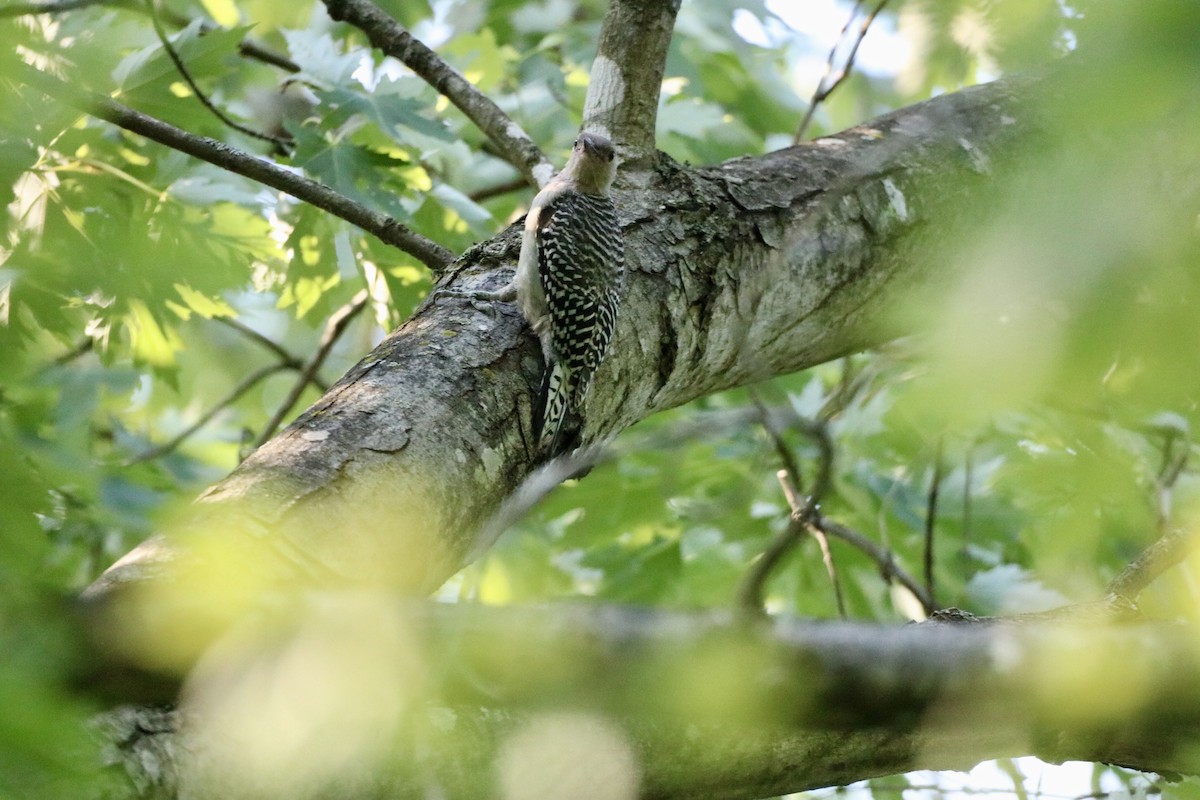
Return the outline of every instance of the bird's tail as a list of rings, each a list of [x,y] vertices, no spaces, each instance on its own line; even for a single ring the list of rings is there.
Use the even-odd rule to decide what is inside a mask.
[[[551,457],[557,455],[570,400],[572,393],[571,376],[561,363],[556,363],[544,373],[541,393],[541,429],[537,436],[540,451]]]

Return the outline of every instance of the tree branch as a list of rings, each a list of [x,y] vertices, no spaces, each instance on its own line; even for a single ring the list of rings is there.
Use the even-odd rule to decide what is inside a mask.
[[[238,780],[262,781],[269,774],[277,791],[295,784],[317,794],[367,770],[378,796],[462,798],[502,796],[496,778],[519,733],[534,724],[583,719],[610,732],[637,770],[636,796],[646,798],[746,798],[771,796],[913,770],[967,769],[983,759],[1024,755],[1108,762],[1156,772],[1200,771],[1200,656],[1194,631],[1158,624],[1115,626],[1013,621],[983,625],[924,624],[892,626],[783,619],[755,626],[729,614],[653,611],[590,606],[533,608],[432,604],[364,603],[361,597],[321,596],[280,615],[247,624],[232,647],[191,677],[182,715],[189,721],[174,751],[190,753],[188,789],[198,796],[243,796]],[[524,778],[530,786],[572,775],[606,774],[602,753],[560,750],[569,735],[540,740]],[[158,720],[158,724],[124,726],[135,768],[173,770],[140,746],[178,725],[178,716]],[[346,738],[387,748],[370,761],[315,759],[305,753],[346,752]],[[356,681],[329,681],[346,663],[354,663]],[[336,716],[302,713],[332,703],[340,710]],[[272,691],[265,693],[255,676],[272,675]],[[702,702],[678,689],[703,686]],[[230,719],[255,721],[234,731]],[[286,765],[286,773],[271,772],[268,764]]]
[[[1148,547],[1123,569],[1107,586],[1106,595],[1132,601],[1151,583],[1172,567],[1180,563],[1200,546],[1200,537],[1191,526],[1168,531]]]
[[[468,197],[477,204],[487,200],[526,188],[528,184],[523,178],[515,178],[512,180],[481,188],[469,193]]]
[[[477,89],[429,48],[406,31],[389,15],[369,0],[323,0],[331,18],[349,23],[363,32],[374,47],[402,62],[463,112],[494,144],[504,159],[518,169],[530,185],[541,188],[553,175],[553,167],[530,137],[489,98]]]
[[[819,508],[831,486],[834,453],[827,429],[823,422],[804,419],[787,407],[781,412],[791,424],[799,428],[817,444],[819,452],[816,475],[808,496],[801,496],[801,471],[792,448],[788,446],[776,421],[778,415],[769,413],[756,394],[752,393],[753,401],[760,414],[760,421],[784,467],[777,475],[790,509],[790,523],[768,546],[747,572],[738,588],[739,607],[753,616],[765,615],[763,591],[767,581],[789,551],[797,544],[806,530],[817,542],[834,590],[839,617],[847,617],[842,589],[824,531],[813,522],[819,517]]]
[[[442,271],[454,258],[450,251],[388,216],[371,210],[349,199],[320,183],[213,139],[196,136],[109,99],[79,90],[39,70],[26,66],[17,71],[18,80],[44,94],[93,116],[222,168],[272,187],[341,218],[374,235],[382,241],[412,255],[436,273]]]
[[[306,387],[316,379],[317,373],[336,343],[345,332],[349,324],[366,306],[370,297],[369,292],[363,288],[349,302],[329,316],[317,350],[301,370],[291,390],[263,429],[255,443],[256,447],[260,446],[273,436],[284,418],[290,413]]]
[[[922,243],[925,229],[952,227],[964,211],[989,204],[986,191],[1022,135],[1037,136],[1039,120],[1027,106],[1029,81],[1006,80],[905,109],[872,122],[869,137],[857,129],[807,145],[705,169],[686,169],[663,158],[636,188],[618,192],[617,203],[625,231],[627,286],[613,344],[592,385],[581,443],[599,445],[652,413],[722,389],[744,385],[840,357],[894,336],[897,328],[883,325],[917,279],[958,262],[934,257]],[[252,530],[260,572],[285,585],[350,581],[410,593],[426,593],[491,544],[489,523],[539,464],[521,436],[531,428],[531,399],[542,374],[540,347],[514,305],[481,307],[435,294],[304,414],[203,495],[190,523],[200,538],[240,541],[237,531]],[[159,535],[129,554],[94,585],[88,595],[103,603],[146,581],[171,586],[173,573],[190,568],[178,545]],[[469,290],[494,288],[507,280],[520,248],[521,229],[514,226],[466,253],[445,282]],[[161,603],[138,622],[147,637],[171,637],[191,612],[184,604]],[[981,175],[972,154],[986,153],[993,167]],[[220,631],[206,607],[204,631]]]
[[[224,124],[231,129],[255,139],[270,142],[284,148],[293,142],[290,136],[279,136],[262,132],[243,125],[229,117],[224,111],[217,107],[197,83],[170,40],[162,25],[156,4],[157,0],[145,0],[145,4],[152,27],[161,45],[179,74],[185,81],[198,101]]]
[[[890,0],[880,0],[873,10],[864,20],[857,31],[854,42],[845,63],[833,81],[829,83],[830,77],[833,73],[837,49],[842,44],[862,5],[862,0],[858,0],[839,36],[829,53],[825,70],[811,99],[807,110],[793,138],[793,144],[799,144],[803,139],[816,110],[848,77],[853,68],[858,49],[875,19]]]
[[[872,559],[876,564],[884,580],[888,582],[897,581],[913,594],[921,604],[927,616],[932,614],[937,608],[936,603],[925,587],[898,564],[892,551],[878,544],[862,534],[826,517],[821,517],[812,523],[826,533],[854,547]]]
[[[303,370],[304,366],[303,361],[274,340],[233,317],[213,316],[212,320],[226,326],[266,348],[276,355],[281,364],[290,369]],[[315,374],[309,383],[323,393],[329,389],[328,385]]]
[[[583,128],[605,134],[617,144],[626,168],[645,169],[654,159],[657,109],[667,54],[681,0],[610,0],[604,20],[596,57],[593,63],[583,116]]]
[[[255,385],[271,375],[289,368],[288,364],[279,362],[266,365],[248,374],[224,397],[177,435],[164,443],[150,448],[126,460],[123,465],[128,466],[161,457],[173,451],[188,438],[214,418],[219,413],[230,406]]]
[[[926,592],[932,603],[936,605],[934,565],[935,554],[934,545],[940,488],[943,476],[942,453],[942,441],[939,437],[936,448],[932,475],[926,501],[923,537],[923,571]]]

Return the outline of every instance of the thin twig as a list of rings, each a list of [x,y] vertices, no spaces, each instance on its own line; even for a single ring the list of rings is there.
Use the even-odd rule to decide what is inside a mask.
[[[758,412],[760,423],[768,434],[774,449],[782,464],[784,469],[789,476],[790,485],[795,487],[797,494],[803,484],[803,475],[793,450],[783,438],[781,429],[776,423],[774,415],[770,413],[756,390],[751,389],[749,395],[752,403]],[[800,419],[799,415],[793,413],[791,421]],[[786,495],[789,486],[785,484],[784,489]]]
[[[964,482],[962,500],[962,534],[961,557],[962,563],[967,563],[973,522],[972,494],[974,475],[974,443],[969,443],[965,451],[964,470]]]
[[[801,501],[785,470],[776,473],[792,512],[792,524],[798,525],[816,540],[821,551],[824,565],[834,590],[836,605],[840,619],[848,618],[844,597],[839,576],[833,560],[826,533],[816,522],[819,518],[817,507],[812,498]]]
[[[194,422],[167,442],[151,448],[127,459],[123,464],[129,466],[158,458],[168,454],[178,448],[182,443],[210,421],[219,413],[230,406],[260,381],[275,373],[290,368],[287,364],[278,362],[262,367],[247,375],[223,398]]]
[[[332,19],[349,23],[363,32],[374,47],[402,62],[458,108],[481,131],[495,144],[502,157],[520,171],[529,185],[539,188],[549,180],[553,173],[553,167],[530,137],[493,101],[479,90],[423,43],[415,38],[388,14],[369,0],[323,0]]]
[[[303,360],[267,336],[234,318],[215,316],[214,320],[229,327],[266,348],[276,355],[281,363],[289,369],[300,370],[305,369]],[[320,391],[324,392],[328,390],[328,384],[315,375],[310,380],[311,384]]]
[[[859,28],[854,43],[845,63],[831,84],[827,83],[834,70],[834,64],[838,48],[844,41],[849,30],[861,8],[862,0],[857,1],[847,22],[829,53],[825,71],[811,99],[807,110],[793,138],[793,145],[801,142],[818,106],[828,98],[844,81],[849,75],[853,68],[858,49],[877,16],[887,4],[888,0],[880,0],[870,15],[866,17]]]
[[[1157,526],[1161,532],[1159,538],[1127,565],[1109,584],[1106,590],[1108,596],[1130,601],[1134,600],[1147,586],[1169,569],[1182,561],[1200,545],[1200,537],[1191,526],[1171,528],[1171,490],[1186,464],[1192,446],[1187,438],[1174,431],[1167,431],[1163,448],[1163,458],[1155,483],[1157,498]],[[1177,443],[1183,444],[1177,450]]]
[[[277,67],[291,73],[301,72],[301,66],[285,56],[269,49],[247,37],[238,44],[239,55]],[[183,14],[175,12],[168,8],[163,8],[158,10],[162,18],[177,28],[185,28],[192,23],[192,19]],[[222,29],[217,24],[202,20],[199,27],[200,34],[205,34]],[[131,4],[129,9],[141,13],[148,13],[144,3],[137,0],[125,0]]]
[[[15,77],[21,82],[86,113],[212,164],[279,190],[343,219],[374,235],[382,241],[412,255],[436,273],[443,271],[453,260],[453,254],[447,249],[389,217],[353,201],[321,183],[213,139],[194,135],[123,105],[109,98],[82,91],[32,67],[20,65],[15,68]]]
[[[302,68],[298,63],[283,55],[269,49],[250,39],[245,39],[237,45],[239,53],[243,56],[281,69],[291,73],[299,73]],[[201,27],[202,33],[217,29],[216,27],[205,23]]]
[[[1104,594],[1124,600],[1135,600],[1142,591],[1172,567],[1188,557],[1200,544],[1200,537],[1196,536],[1194,531],[1178,528],[1167,532],[1143,551],[1120,572],[1109,584]]]
[[[238,132],[256,139],[273,143],[282,147],[288,147],[293,143],[290,136],[282,137],[258,131],[238,123],[218,108],[196,82],[164,30],[158,15],[157,0],[145,0],[147,10],[154,31],[162,46],[178,72],[188,85],[199,102],[225,125]]]
[[[95,346],[95,341],[92,337],[84,336],[79,340],[67,351],[54,358],[51,363],[55,366],[64,366],[74,361],[80,357],[92,351]]]
[[[737,594],[737,606],[742,612],[754,617],[766,617],[763,593],[767,579],[775,570],[785,557],[802,539],[806,530],[805,524],[793,509],[787,528],[771,541],[754,562],[738,585]],[[789,496],[791,490],[787,470],[781,470],[777,473],[790,507],[792,502]]]
[[[370,296],[368,290],[362,289],[348,302],[331,315],[328,319],[317,350],[304,367],[288,394],[264,428],[255,442],[255,447],[259,447],[272,437],[284,418],[290,413],[306,387],[323,364],[333,347],[348,327],[350,322],[367,306]]]
[[[821,422],[828,423],[840,414],[857,398],[876,376],[874,369],[868,366],[855,374],[853,367],[853,360],[846,356],[843,360],[843,371],[837,389],[829,395],[815,415],[816,419]]]
[[[819,515],[820,503],[832,485],[833,448],[826,426],[821,422],[804,419],[788,406],[782,407],[789,420],[817,443],[819,451],[817,473],[808,497],[801,498],[799,465],[775,421],[776,415],[768,413],[757,394],[752,392],[751,397],[759,413],[761,423],[771,439],[784,467],[777,475],[791,511],[790,521],[784,531],[777,535],[750,568],[739,585],[737,594],[738,606],[745,612],[755,616],[764,616],[763,596],[766,582],[788,552],[808,533],[816,540],[821,548],[824,562],[833,586],[839,614],[846,616],[844,600],[839,578],[823,531],[812,524]]]
[[[511,180],[495,185],[476,190],[468,194],[469,199],[475,202],[480,203],[498,196],[521,190],[528,186],[527,182],[524,178],[518,177]]]
[[[821,517],[813,523],[827,534],[853,546],[871,558],[876,564],[886,582],[897,581],[913,594],[921,604],[927,615],[932,614],[936,607],[934,600],[919,581],[898,565],[891,550],[876,543],[864,535],[826,517]]]
[[[924,579],[927,592],[930,597],[935,597],[934,586],[934,539],[938,500],[942,478],[942,441],[939,437],[936,447],[933,469],[927,500],[924,527],[923,556],[924,568]]]

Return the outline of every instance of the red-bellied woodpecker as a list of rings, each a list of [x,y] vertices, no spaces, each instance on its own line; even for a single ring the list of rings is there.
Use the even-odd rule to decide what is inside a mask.
[[[608,193],[616,170],[615,148],[609,140],[594,133],[582,133],[574,143],[572,154],[564,168],[535,196],[526,219],[517,270],[513,282],[497,292],[475,296],[495,300],[516,300],[525,317],[541,341],[546,366],[539,400],[540,416],[535,408],[535,437],[543,454],[556,455],[564,446],[564,422],[570,417],[578,420],[594,374],[605,355],[614,332],[624,279],[624,250],[615,207]]]

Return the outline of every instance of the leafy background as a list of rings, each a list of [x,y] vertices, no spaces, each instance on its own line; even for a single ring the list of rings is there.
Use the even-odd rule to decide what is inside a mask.
[[[564,598],[691,608],[730,606],[751,560],[788,524],[775,443],[740,411],[761,402],[826,420],[836,454],[823,513],[888,548],[900,566],[923,581],[927,524],[932,525],[932,586],[938,603],[986,615],[1036,610],[1101,597],[1110,578],[1164,531],[1194,525],[1198,498],[1191,429],[1197,423],[1196,208],[1173,202],[1192,179],[1142,164],[1139,148],[1195,155],[1198,11],[1187,2],[893,0],[876,21],[850,77],[816,112],[808,136],[834,132],[891,109],[1071,54],[1076,82],[1049,115],[1046,152],[1029,153],[1030,171],[1010,179],[971,229],[939,231],[945,256],[981,265],[932,308],[914,309],[930,332],[832,364],[702,400],[644,422],[623,437],[624,456],[563,487],[439,592],[441,598],[508,604]],[[118,776],[96,774],[97,744],[85,725],[96,707],[67,688],[73,656],[64,600],[225,472],[266,432],[331,316],[365,288],[368,300],[320,368],[317,384],[333,380],[411,311],[429,289],[428,273],[412,258],[275,192],[74,112],[15,81],[26,63],[188,129],[268,156],[271,146],[228,129],[196,101],[163,50],[141,6],[96,5],[65,14],[0,18],[0,185],[7,227],[0,248],[0,550],[0,707],[0,797],[79,797],[121,791]],[[358,31],[331,22],[318,3],[166,2],[162,12],[179,53],[214,103],[253,127],[287,126],[296,149],[278,158],[458,252],[520,216],[531,195],[463,117],[406,69],[368,49]],[[849,4],[814,4],[802,20],[779,2],[685,1],[668,61],[659,119],[659,147],[681,162],[709,163],[789,145]],[[560,164],[577,129],[604,4],[595,0],[393,2],[381,4],[502,106]],[[830,544],[847,616],[900,623],[920,610],[863,552],[835,541]],[[803,542],[767,584],[771,612],[837,617],[836,593],[814,541]],[[1160,579],[1140,599],[1145,613],[1197,622],[1196,559]],[[1092,788],[1193,796],[1196,787],[1096,766]],[[916,775],[859,786],[875,796],[959,788],[943,776]],[[809,483],[820,462],[813,440],[797,429],[782,432]],[[247,37],[295,62],[294,73],[239,54]],[[298,117],[280,119],[280,83],[302,100]],[[993,773],[1019,781],[1025,763],[1001,763]],[[291,415],[319,395],[308,385]]]

